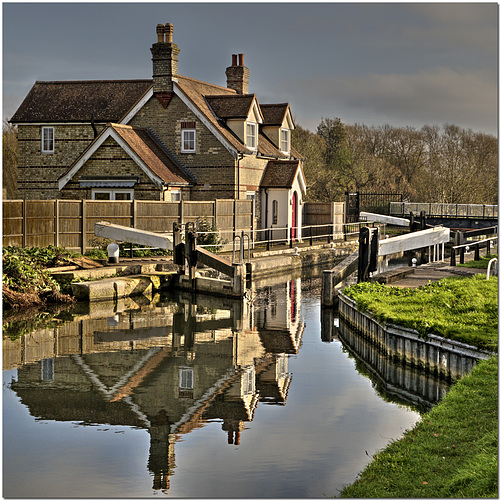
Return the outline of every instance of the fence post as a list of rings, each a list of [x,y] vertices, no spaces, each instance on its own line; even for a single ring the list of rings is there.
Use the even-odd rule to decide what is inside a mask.
[[[479,261],[480,259],[480,251],[479,244],[478,242],[475,246],[474,251],[474,259],[475,261]]]
[[[81,251],[82,255],[84,255],[86,248],[85,242],[86,228],[86,222],[87,200],[83,199],[81,201],[81,211],[82,217],[81,222],[82,220],[81,227]]]
[[[181,199],[179,203],[179,217],[181,226],[185,225],[184,224],[184,200]]]
[[[54,202],[54,245],[59,248],[59,201],[57,198]]]
[[[456,253],[455,248],[453,248],[451,249],[450,262],[450,266],[456,266]]]
[[[22,248],[26,248],[26,232],[27,228],[26,219],[26,204],[27,200],[23,199],[25,200],[22,200]]]
[[[131,220],[132,226],[133,228],[137,228],[137,200],[133,199],[131,205],[131,211],[132,209]]]

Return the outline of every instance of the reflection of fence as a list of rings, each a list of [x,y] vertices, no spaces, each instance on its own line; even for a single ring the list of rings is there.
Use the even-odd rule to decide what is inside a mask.
[[[203,202],[188,201],[172,202],[133,200],[129,201],[58,200],[5,200],[3,204],[3,245],[17,245],[23,247],[44,247],[50,245],[60,246],[83,253],[92,248],[89,241],[94,239],[94,223],[105,220],[111,223],[159,233],[171,232],[175,221],[182,224],[203,219],[210,228],[215,224],[223,239],[232,240],[234,232],[253,231],[255,219],[252,200],[219,200]]]
[[[456,204],[434,203],[416,203],[400,202],[402,203],[390,202],[390,214],[396,216],[409,216],[410,212],[417,213],[425,211],[426,215],[432,217],[469,218],[495,219],[498,218],[498,205],[474,204]]]

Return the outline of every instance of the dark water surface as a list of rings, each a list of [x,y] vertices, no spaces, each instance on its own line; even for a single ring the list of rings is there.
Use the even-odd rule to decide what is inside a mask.
[[[395,381],[382,381],[380,363],[366,367],[353,348],[343,344],[332,329],[325,333],[326,325],[339,325],[335,319],[321,314],[318,279],[297,279],[260,288],[246,303],[202,297],[196,305],[187,296],[157,297],[150,303],[100,304],[75,313],[72,321],[31,333],[15,341],[4,339],[3,408],[3,497],[66,498],[105,497],[134,498],[168,494],[174,497],[287,497],[332,497],[343,485],[352,482],[373,454],[419,421],[419,412],[403,400],[423,402],[439,397],[446,389],[429,379],[415,385],[424,387],[424,395],[411,395],[412,387],[397,388],[399,382],[419,376],[396,368],[382,372],[395,374]]]

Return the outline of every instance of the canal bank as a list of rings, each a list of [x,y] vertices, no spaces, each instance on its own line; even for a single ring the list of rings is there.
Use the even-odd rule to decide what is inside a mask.
[[[53,278],[68,289],[77,300],[84,301],[112,300],[129,296],[142,295],[150,295],[158,291],[179,288],[180,283],[178,269],[171,258],[148,258],[122,259],[119,264],[106,264],[102,267],[90,269],[51,271]],[[246,269],[246,279],[251,282],[272,276],[313,267],[327,265],[337,262],[351,254],[357,246],[357,242],[333,242],[335,243],[262,251],[254,251],[252,258],[242,262]],[[221,288],[227,280],[212,269],[200,266],[193,282],[189,285],[193,291],[216,295],[231,295]],[[232,255],[228,254],[221,255],[230,264]]]
[[[452,378],[454,371],[462,367],[468,369],[467,358],[476,359],[474,369],[454,384],[449,392],[437,406],[423,416],[421,421],[401,438],[373,456],[373,460],[359,475],[354,483],[344,487],[340,493],[342,497],[376,498],[387,497],[498,497],[498,355],[468,345],[458,344],[447,339],[428,337],[424,343],[418,332],[377,322],[372,315],[360,312],[355,301],[340,293],[339,302],[344,316],[355,322],[361,338],[369,338],[389,356],[393,355],[410,364],[418,364]],[[415,288],[415,279],[407,281],[403,275],[395,284],[402,287]],[[457,311],[454,319],[457,325],[461,324],[461,316],[468,313]],[[477,269],[467,270],[454,268],[455,273],[478,273]],[[493,324],[498,315],[497,311],[491,318]],[[400,307],[405,308],[403,301]]]

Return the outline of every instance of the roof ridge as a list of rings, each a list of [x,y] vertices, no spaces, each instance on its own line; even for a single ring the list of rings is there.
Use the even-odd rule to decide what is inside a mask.
[[[188,80],[206,85],[213,87],[219,88],[228,92],[229,95],[233,94],[235,95],[239,95],[232,89],[220,85],[214,84],[200,80],[194,78],[188,77],[181,75],[177,75],[177,77],[183,79]]]
[[[34,84],[75,84],[75,83],[79,84],[102,83],[118,83],[151,82],[152,84],[153,79],[122,79],[118,80],[102,79],[95,80],[56,80],[46,81],[36,80]]]

